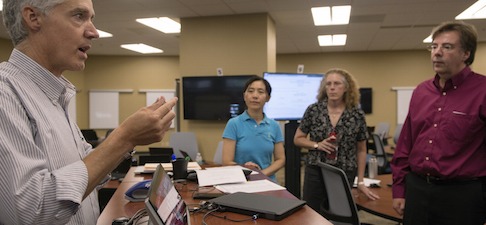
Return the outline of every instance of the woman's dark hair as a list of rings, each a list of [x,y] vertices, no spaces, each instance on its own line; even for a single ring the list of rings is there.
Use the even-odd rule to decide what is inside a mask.
[[[259,76],[255,75],[248,79],[244,87],[243,94],[253,82],[258,81],[262,81],[264,84],[266,88],[266,93],[267,91],[268,96],[271,96],[271,86],[269,82],[263,78]]]

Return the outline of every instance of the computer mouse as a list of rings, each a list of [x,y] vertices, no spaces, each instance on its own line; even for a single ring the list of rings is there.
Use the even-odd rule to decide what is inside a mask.
[[[148,194],[150,186],[152,180],[146,180],[139,182],[134,185],[128,189],[125,193],[125,198],[130,201],[133,202],[140,202],[145,200],[148,196]]]

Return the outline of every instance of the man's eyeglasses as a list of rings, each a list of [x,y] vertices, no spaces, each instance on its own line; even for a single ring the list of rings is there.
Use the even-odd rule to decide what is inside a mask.
[[[445,52],[449,52],[451,51],[456,47],[452,44],[446,44],[440,45],[440,46],[436,44],[433,44],[429,46],[428,45],[427,50],[428,50],[432,52],[439,50],[439,49]]]

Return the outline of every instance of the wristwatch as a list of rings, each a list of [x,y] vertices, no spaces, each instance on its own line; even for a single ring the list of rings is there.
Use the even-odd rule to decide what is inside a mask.
[[[317,144],[319,143],[316,143],[313,145],[314,149],[317,149],[319,145]]]

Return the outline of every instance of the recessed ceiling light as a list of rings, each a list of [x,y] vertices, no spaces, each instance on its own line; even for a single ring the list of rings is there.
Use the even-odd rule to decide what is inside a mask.
[[[97,30],[98,34],[99,34],[99,38],[106,38],[114,36],[112,34],[101,30]]]
[[[454,18],[457,20],[477,19],[485,19],[486,17],[486,0],[478,0],[477,2],[472,5],[464,11]]]
[[[424,39],[423,42],[424,43],[431,43],[432,41],[432,35],[430,35]]]
[[[157,53],[162,53],[163,51],[163,50],[150,46],[140,43],[138,44],[127,44],[121,45],[121,47],[126,49],[144,54]]]
[[[167,17],[161,17],[157,18],[144,18],[136,19],[136,21],[152,28],[160,31],[164,33],[180,33],[181,27],[180,23],[177,22]]]
[[[320,46],[344,46],[346,43],[347,35],[345,34],[336,34],[334,35],[319,35],[318,37],[318,41]]]
[[[344,5],[344,6],[322,7],[315,7],[311,8],[311,10],[313,17],[315,26],[332,25],[336,25],[349,24],[350,15],[351,7],[350,5]]]

